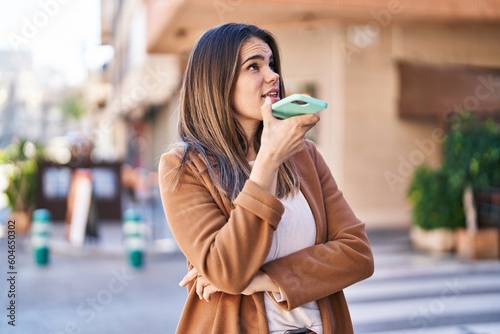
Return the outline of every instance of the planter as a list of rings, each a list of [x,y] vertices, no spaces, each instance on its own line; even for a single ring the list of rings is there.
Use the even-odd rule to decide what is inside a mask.
[[[477,223],[479,228],[495,228],[500,229],[500,188],[491,187],[483,191],[477,192],[475,195],[475,201],[477,209],[477,215],[478,221]]]
[[[456,235],[454,231],[450,229],[444,228],[440,228],[432,230],[425,230],[415,225],[410,228],[410,239],[415,249],[425,251],[437,253],[450,252],[455,249],[456,241]]]
[[[14,211],[12,212],[11,212],[9,217],[9,221],[14,221],[15,223],[15,228],[16,234],[22,234],[20,235],[26,234],[28,233],[30,229],[31,219],[30,215],[28,212],[20,211]]]
[[[500,256],[500,233],[498,229],[494,228],[478,229],[475,233],[470,232],[465,229],[457,229],[456,236],[457,243],[456,248],[458,257],[469,260],[482,259],[498,259]]]
[[[490,198],[491,204],[498,206],[500,206],[500,188],[494,187],[490,187]]]

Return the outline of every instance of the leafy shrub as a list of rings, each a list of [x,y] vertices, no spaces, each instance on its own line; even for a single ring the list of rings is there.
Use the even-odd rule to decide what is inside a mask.
[[[414,171],[408,192],[409,201],[413,204],[412,216],[414,224],[426,230],[431,230],[439,228],[445,228],[454,229],[465,226],[465,218],[462,203],[462,196],[463,188],[454,181],[449,169],[441,168],[433,170],[426,166],[420,166]]]
[[[439,228],[448,228],[453,229],[465,226],[465,219],[462,201],[463,191],[469,184],[475,190],[480,190],[493,186],[500,187],[500,126],[492,120],[481,121],[475,114],[465,111],[452,115],[449,129],[443,144],[443,162],[435,171],[424,165],[415,169],[407,191],[407,197],[413,206],[412,211],[413,224],[427,230]]]

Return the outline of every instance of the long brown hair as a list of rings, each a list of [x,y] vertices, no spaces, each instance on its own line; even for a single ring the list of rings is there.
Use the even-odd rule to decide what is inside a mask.
[[[277,43],[272,34],[253,25],[230,23],[213,28],[204,33],[197,42],[192,51],[186,69],[180,94],[179,144],[184,148],[180,165],[175,180],[174,189],[178,184],[188,158],[188,151],[199,152],[206,161],[211,179],[226,204],[231,204],[242,188],[250,173],[250,167],[245,157],[250,144],[258,153],[263,125],[262,121],[252,143],[248,143],[240,125],[234,115],[232,100],[235,83],[238,75],[240,50],[243,43],[252,37],[257,37],[268,44],[274,56],[275,70],[281,77],[280,57]],[[299,179],[294,166],[290,160],[280,166],[278,173],[277,196],[281,198],[296,191],[299,186]],[[280,79],[280,97],[284,96],[284,81]]]

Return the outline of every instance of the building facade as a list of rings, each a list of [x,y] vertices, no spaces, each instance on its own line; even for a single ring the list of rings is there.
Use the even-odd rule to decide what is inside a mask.
[[[140,105],[137,118],[145,125],[145,150],[141,153],[150,168],[157,168],[157,158],[176,135],[176,117],[177,89],[189,52],[200,35],[210,27],[227,22],[242,22],[255,24],[270,31],[277,37],[282,53],[283,77],[287,93],[307,92],[330,103],[328,109],[321,112],[321,120],[314,133],[314,138],[351,206],[360,218],[372,227],[408,227],[410,222],[410,207],[406,199],[406,191],[413,169],[424,162],[435,166],[440,160],[440,149],[444,136],[442,121],[445,113],[462,107],[472,109],[479,106],[476,101],[489,100],[489,108],[500,108],[496,97],[500,95],[500,78],[495,75],[500,65],[500,1],[473,3],[465,1],[442,1],[438,3],[429,1],[287,1],[279,0],[257,1],[150,0],[133,2],[141,9],[130,13],[143,15],[144,42],[141,46],[150,57],[166,57],[170,62],[165,72],[170,84],[168,93]],[[407,86],[408,64],[418,72],[433,66],[438,69],[456,66],[466,66],[450,72],[461,78],[468,68],[487,70],[484,75],[467,79],[470,89],[450,97],[438,89],[419,95],[420,87]],[[126,51],[118,51],[116,68],[123,66],[123,57],[139,51],[131,47]],[[408,111],[411,101],[417,101],[420,109]],[[127,79],[122,77],[114,83],[121,87],[126,85]],[[134,19],[123,20],[132,30]],[[445,81],[445,85],[453,88],[456,82]],[[431,108],[422,102],[437,101]],[[415,97],[408,99],[408,93],[416,90]],[[147,73],[143,72],[137,75],[143,81]],[[133,111],[126,111],[132,120]],[[130,66],[127,76],[134,73]],[[475,89],[481,85],[485,87],[481,90]]]

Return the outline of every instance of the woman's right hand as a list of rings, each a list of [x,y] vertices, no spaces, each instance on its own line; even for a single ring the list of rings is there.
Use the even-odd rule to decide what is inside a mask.
[[[263,130],[261,140],[261,145],[250,175],[250,180],[255,182],[268,191],[275,195],[277,170],[280,165],[303,148],[305,135],[320,119],[319,114],[307,114],[288,118],[283,120],[275,118],[272,114],[271,103],[271,99],[267,96],[261,108],[263,119]]]
[[[287,119],[277,119],[272,115],[271,102],[271,98],[267,97],[261,108],[264,125],[261,140],[261,145],[259,154],[266,155],[279,166],[295,153],[303,148],[305,135],[309,130],[319,122],[320,118],[319,114],[308,114],[291,117]]]

